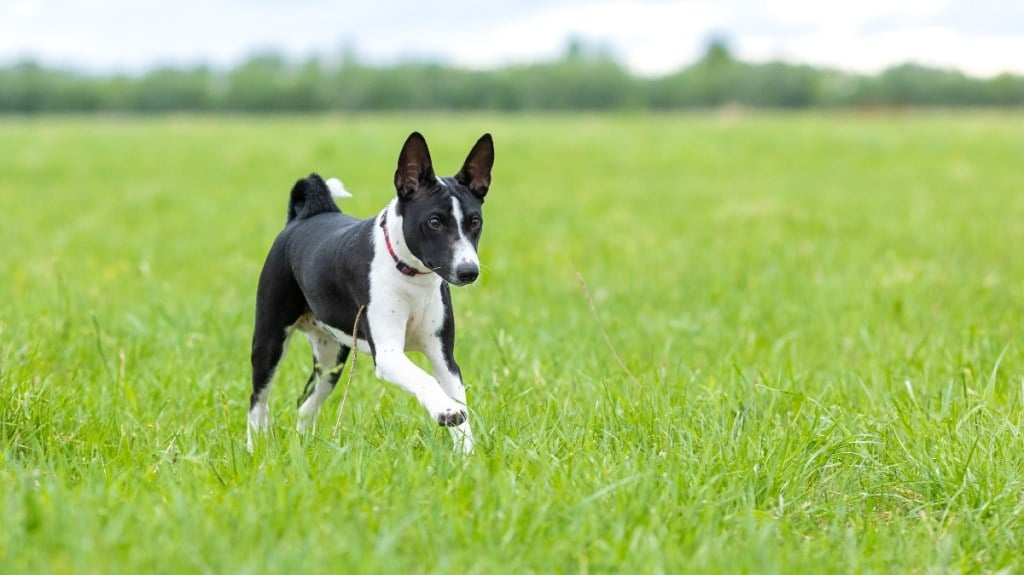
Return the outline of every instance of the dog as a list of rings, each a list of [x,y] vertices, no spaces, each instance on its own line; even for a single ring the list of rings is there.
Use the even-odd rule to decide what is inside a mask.
[[[302,434],[314,426],[319,408],[333,390],[352,347],[373,357],[376,376],[412,393],[440,426],[449,427],[457,451],[472,452],[473,442],[462,375],[454,355],[455,327],[449,286],[471,285],[481,275],[477,248],[483,227],[482,204],[490,186],[494,152],[491,134],[484,134],[473,146],[460,170],[452,177],[436,177],[425,138],[416,131],[407,138],[400,152],[394,179],[396,195],[377,216],[363,220],[340,212],[331,194],[343,190],[337,179],[326,182],[315,173],[297,181],[291,191],[286,224],[273,243],[259,277],[251,355],[253,389],[248,413],[247,448],[253,451],[254,436],[265,432],[269,425],[268,399],[274,375],[294,331],[303,332],[312,346],[313,368],[298,402],[298,430]],[[408,358],[407,351],[421,351],[429,361],[434,375],[429,375]]]

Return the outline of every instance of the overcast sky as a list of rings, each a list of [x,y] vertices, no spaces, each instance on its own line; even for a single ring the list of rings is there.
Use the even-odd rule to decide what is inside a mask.
[[[323,0],[272,1],[268,0],[0,0],[0,64],[31,58],[46,64],[74,67],[91,72],[141,72],[157,66],[206,63],[218,67],[233,66],[256,51],[275,50],[293,58],[336,55],[348,49],[370,63],[384,64],[407,59],[431,60],[478,68],[551,59],[563,54],[569,38],[576,37],[605,46],[634,72],[651,75],[671,72],[698,59],[711,35],[726,37],[738,58],[754,61],[777,59],[871,73],[905,61],[958,69],[974,75],[988,76],[1007,71],[1024,75],[1024,0],[858,0],[850,3],[813,0],[737,0],[703,1],[610,0],[546,2],[538,0],[451,0],[404,2],[393,0],[331,1]]]

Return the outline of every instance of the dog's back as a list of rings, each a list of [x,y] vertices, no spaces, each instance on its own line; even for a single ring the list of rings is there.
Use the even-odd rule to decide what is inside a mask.
[[[291,191],[286,224],[276,239],[268,255],[268,260],[278,260],[278,265],[269,266],[265,282],[262,277],[259,292],[286,292],[289,299],[298,300],[290,308],[289,316],[310,311],[322,317],[331,317],[338,306],[330,303],[343,303],[355,310],[368,303],[369,295],[368,279],[370,262],[373,256],[372,237],[372,219],[364,220],[342,213],[333,200],[332,191],[320,176],[315,173],[296,182]],[[352,322],[347,313],[343,318],[330,318]],[[318,281],[325,273],[332,281]],[[283,289],[282,284],[300,289]]]

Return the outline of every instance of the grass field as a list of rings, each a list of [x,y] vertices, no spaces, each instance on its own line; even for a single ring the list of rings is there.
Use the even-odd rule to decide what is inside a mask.
[[[297,118],[0,119],[0,573],[574,573],[1015,572],[1023,569],[1024,513],[1024,123],[1019,115],[645,116],[413,116]],[[274,434],[251,456],[244,449],[255,282],[267,248],[283,223],[290,184],[313,170],[341,177],[354,196],[342,209],[369,217],[393,195],[391,179],[400,144],[413,128],[426,133],[438,171],[453,173],[480,132],[494,133],[497,158],[481,252],[486,274],[476,286],[455,292],[460,357],[478,441],[476,454],[463,459],[412,397],[376,379],[365,355],[323,408],[315,436],[295,434],[295,401],[308,370],[307,343],[295,338],[271,395]]]

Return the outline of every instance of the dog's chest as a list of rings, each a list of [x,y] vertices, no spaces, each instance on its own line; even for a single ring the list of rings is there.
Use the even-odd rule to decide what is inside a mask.
[[[376,305],[371,304],[371,308],[390,315],[391,310],[407,311],[405,330],[405,348],[413,350],[420,350],[439,334],[448,311],[442,301],[440,285],[434,282],[427,285],[415,285],[396,287],[382,291],[377,298],[371,292],[371,300],[377,299]],[[405,315],[400,312],[392,316],[398,319]]]
[[[420,348],[430,338],[436,337],[442,327],[446,311],[438,294],[436,294],[431,297],[426,297],[410,302],[410,316],[406,330],[407,342]]]

